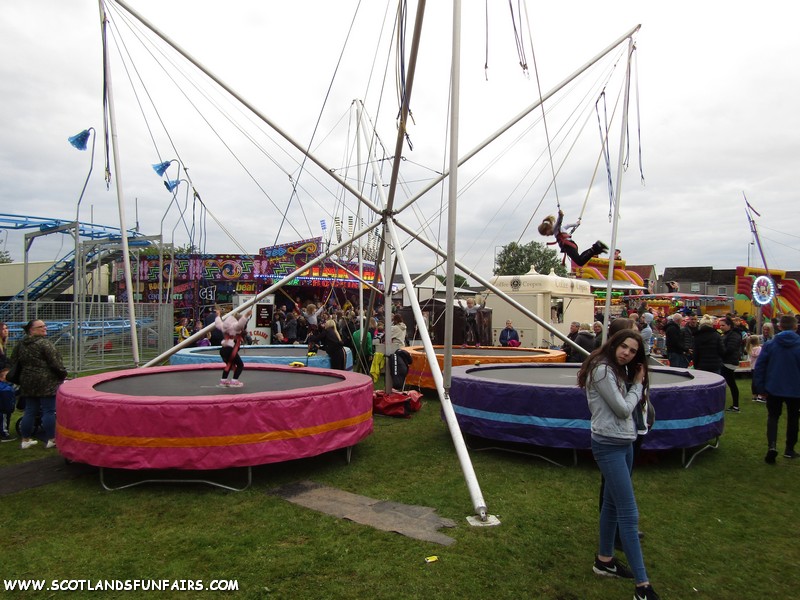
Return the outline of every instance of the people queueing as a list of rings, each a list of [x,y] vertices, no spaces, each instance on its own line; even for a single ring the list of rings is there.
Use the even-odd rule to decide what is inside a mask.
[[[681,332],[683,335],[684,347],[686,348],[687,358],[690,364],[694,361],[694,335],[696,334],[698,326],[698,319],[696,314],[692,311],[686,311],[682,325]]]
[[[369,328],[365,326],[364,328],[359,328],[354,331],[352,335],[352,340],[354,351],[354,363],[358,371],[366,374],[369,373],[373,358],[373,338],[372,333]],[[362,330],[365,334],[362,340]]]
[[[586,351],[587,355],[594,350],[595,335],[589,323],[581,323],[579,326],[579,330],[575,340],[578,345]],[[583,355],[581,355],[576,362],[583,360]]]
[[[640,319],[641,328],[640,333],[643,339],[644,345],[645,355],[650,356],[653,343],[653,330],[651,325],[654,318],[653,314],[649,312],[645,312]]]
[[[283,329],[283,333],[287,344],[298,344],[298,322],[294,312],[289,312],[286,316],[286,320]]]
[[[407,327],[400,313],[397,312],[392,315],[392,323],[390,331],[390,335],[389,348],[387,348],[387,355],[392,354],[401,348],[406,346],[407,332]]]
[[[324,323],[324,327],[311,334],[308,340],[310,344],[317,344],[323,347],[330,358],[331,368],[337,370],[345,370],[346,366],[346,353],[343,341],[337,329],[335,320],[329,319]]]
[[[723,345],[724,349],[723,358],[723,363],[721,369],[721,374],[725,380],[731,392],[732,405],[726,410],[737,413],[740,411],[739,400],[739,392],[735,377],[735,372],[739,365],[741,359],[742,349],[742,337],[741,333],[735,326],[731,317],[727,316],[720,319],[720,330],[723,336]]]
[[[720,374],[722,366],[722,360],[724,353],[724,347],[722,337],[714,327],[714,319],[709,315],[704,315],[700,320],[698,324],[698,328],[694,336],[694,354],[693,363],[695,369]]]
[[[599,348],[602,344],[603,340],[602,341],[604,327],[602,321],[597,320],[592,323],[592,329],[594,333],[594,341],[592,350]]]
[[[174,331],[174,339],[175,343],[180,343],[184,341],[190,337],[190,334],[188,324],[188,318],[184,317],[181,317],[178,322],[175,326]]]
[[[680,368],[687,368],[689,365],[688,351],[685,345],[685,339],[681,328],[684,316],[681,313],[677,312],[670,316],[664,328],[667,357],[669,362],[669,366]]]
[[[565,342],[560,349],[566,353],[566,357],[565,362],[581,362],[583,358],[582,354],[569,343]],[[580,326],[580,322],[576,321],[572,321],[570,324],[570,328],[566,338],[574,342],[578,334]]]

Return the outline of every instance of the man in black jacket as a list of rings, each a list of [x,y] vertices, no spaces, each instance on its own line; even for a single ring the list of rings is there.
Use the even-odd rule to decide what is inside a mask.
[[[565,342],[561,348],[566,354],[566,362],[582,362],[583,358],[582,354],[571,346],[571,345]],[[574,320],[570,325],[570,329],[567,337],[574,342],[579,332],[580,323]]]
[[[731,317],[727,316],[720,320],[720,332],[722,330],[724,351],[723,358],[723,364],[721,370],[721,374],[725,380],[731,392],[732,404],[727,410],[731,412],[739,412],[739,392],[735,377],[735,371],[738,367],[741,359],[742,347],[742,336],[741,331],[736,328]]]
[[[689,362],[683,334],[681,330],[681,325],[684,317],[681,314],[676,312],[670,318],[664,329],[667,355],[670,367],[686,368],[689,366]]]
[[[681,331],[683,335],[684,345],[687,352],[689,361],[694,361],[694,337],[698,329],[698,322],[697,317],[692,311],[687,312],[683,322]]]

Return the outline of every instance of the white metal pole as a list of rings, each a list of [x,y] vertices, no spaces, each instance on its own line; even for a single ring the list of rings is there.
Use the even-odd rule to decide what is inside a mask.
[[[450,176],[448,180],[448,217],[447,240],[445,314],[444,337],[444,392],[448,395],[451,382],[453,327],[455,302],[454,285],[454,278],[456,243],[457,203],[458,147],[460,96],[460,33],[461,5],[460,0],[454,0],[453,11],[451,61],[451,90],[449,164]]]
[[[104,9],[103,0],[98,0],[100,13],[103,45],[106,94],[113,156],[115,172],[115,181],[117,196],[123,259],[123,266],[129,315],[132,353],[134,365],[139,366],[139,352],[134,299],[133,294],[127,231],[125,215],[124,197],[119,156],[119,145],[116,127],[116,120],[113,96],[113,90],[106,37],[107,18]]]
[[[358,254],[359,276],[360,280],[358,290],[358,315],[359,329],[362,335],[365,330],[366,322],[363,309],[364,301],[363,268],[363,248],[362,239],[358,240]],[[361,102],[356,102],[356,125],[357,161],[359,192],[364,189],[362,182],[363,175],[361,166],[362,156],[361,137],[358,133],[361,127],[362,109]],[[359,203],[357,214],[356,228],[361,227],[361,204]]]
[[[412,309],[417,323],[424,324],[419,329],[431,373],[441,404],[444,415],[475,511],[481,522],[485,523],[498,524],[496,517],[490,518],[487,512],[486,504],[454,411],[449,395],[445,390],[443,376],[422,314],[418,298],[414,295],[410,295]],[[396,255],[406,288],[414,286],[401,249]],[[399,249],[399,239],[393,221],[389,219],[387,227],[390,233],[393,245]]]
[[[603,329],[603,343],[607,339],[613,281],[614,267],[614,253],[616,246],[620,200],[622,193],[622,179],[624,171],[623,165],[625,156],[628,119],[631,65],[633,46],[632,36],[628,41],[628,46],[626,66],[626,71],[620,141],[617,169],[616,185],[614,195],[614,207],[611,242],[609,250],[609,267],[607,275],[607,282],[604,312],[606,325]]]

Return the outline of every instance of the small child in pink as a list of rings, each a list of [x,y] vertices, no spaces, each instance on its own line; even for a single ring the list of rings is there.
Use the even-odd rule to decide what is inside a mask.
[[[747,339],[745,347],[745,350],[749,358],[750,367],[754,372],[757,361],[762,349],[760,342],[759,337],[755,335],[750,335]],[[751,383],[751,391],[753,395],[753,401],[765,403],[767,399],[756,393],[756,392]]]

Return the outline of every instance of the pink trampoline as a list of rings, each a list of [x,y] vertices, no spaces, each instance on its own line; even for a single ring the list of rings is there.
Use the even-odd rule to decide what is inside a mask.
[[[219,364],[207,364],[124,370],[71,380],[64,383],[57,393],[57,442],[59,450],[66,459],[95,466],[102,468],[139,470],[144,469],[213,470],[258,465],[314,456],[337,449],[350,448],[370,434],[373,428],[372,409],[373,384],[369,376],[351,372],[312,368],[296,368],[278,365],[248,365],[242,377],[245,386],[240,388],[218,387]]]

